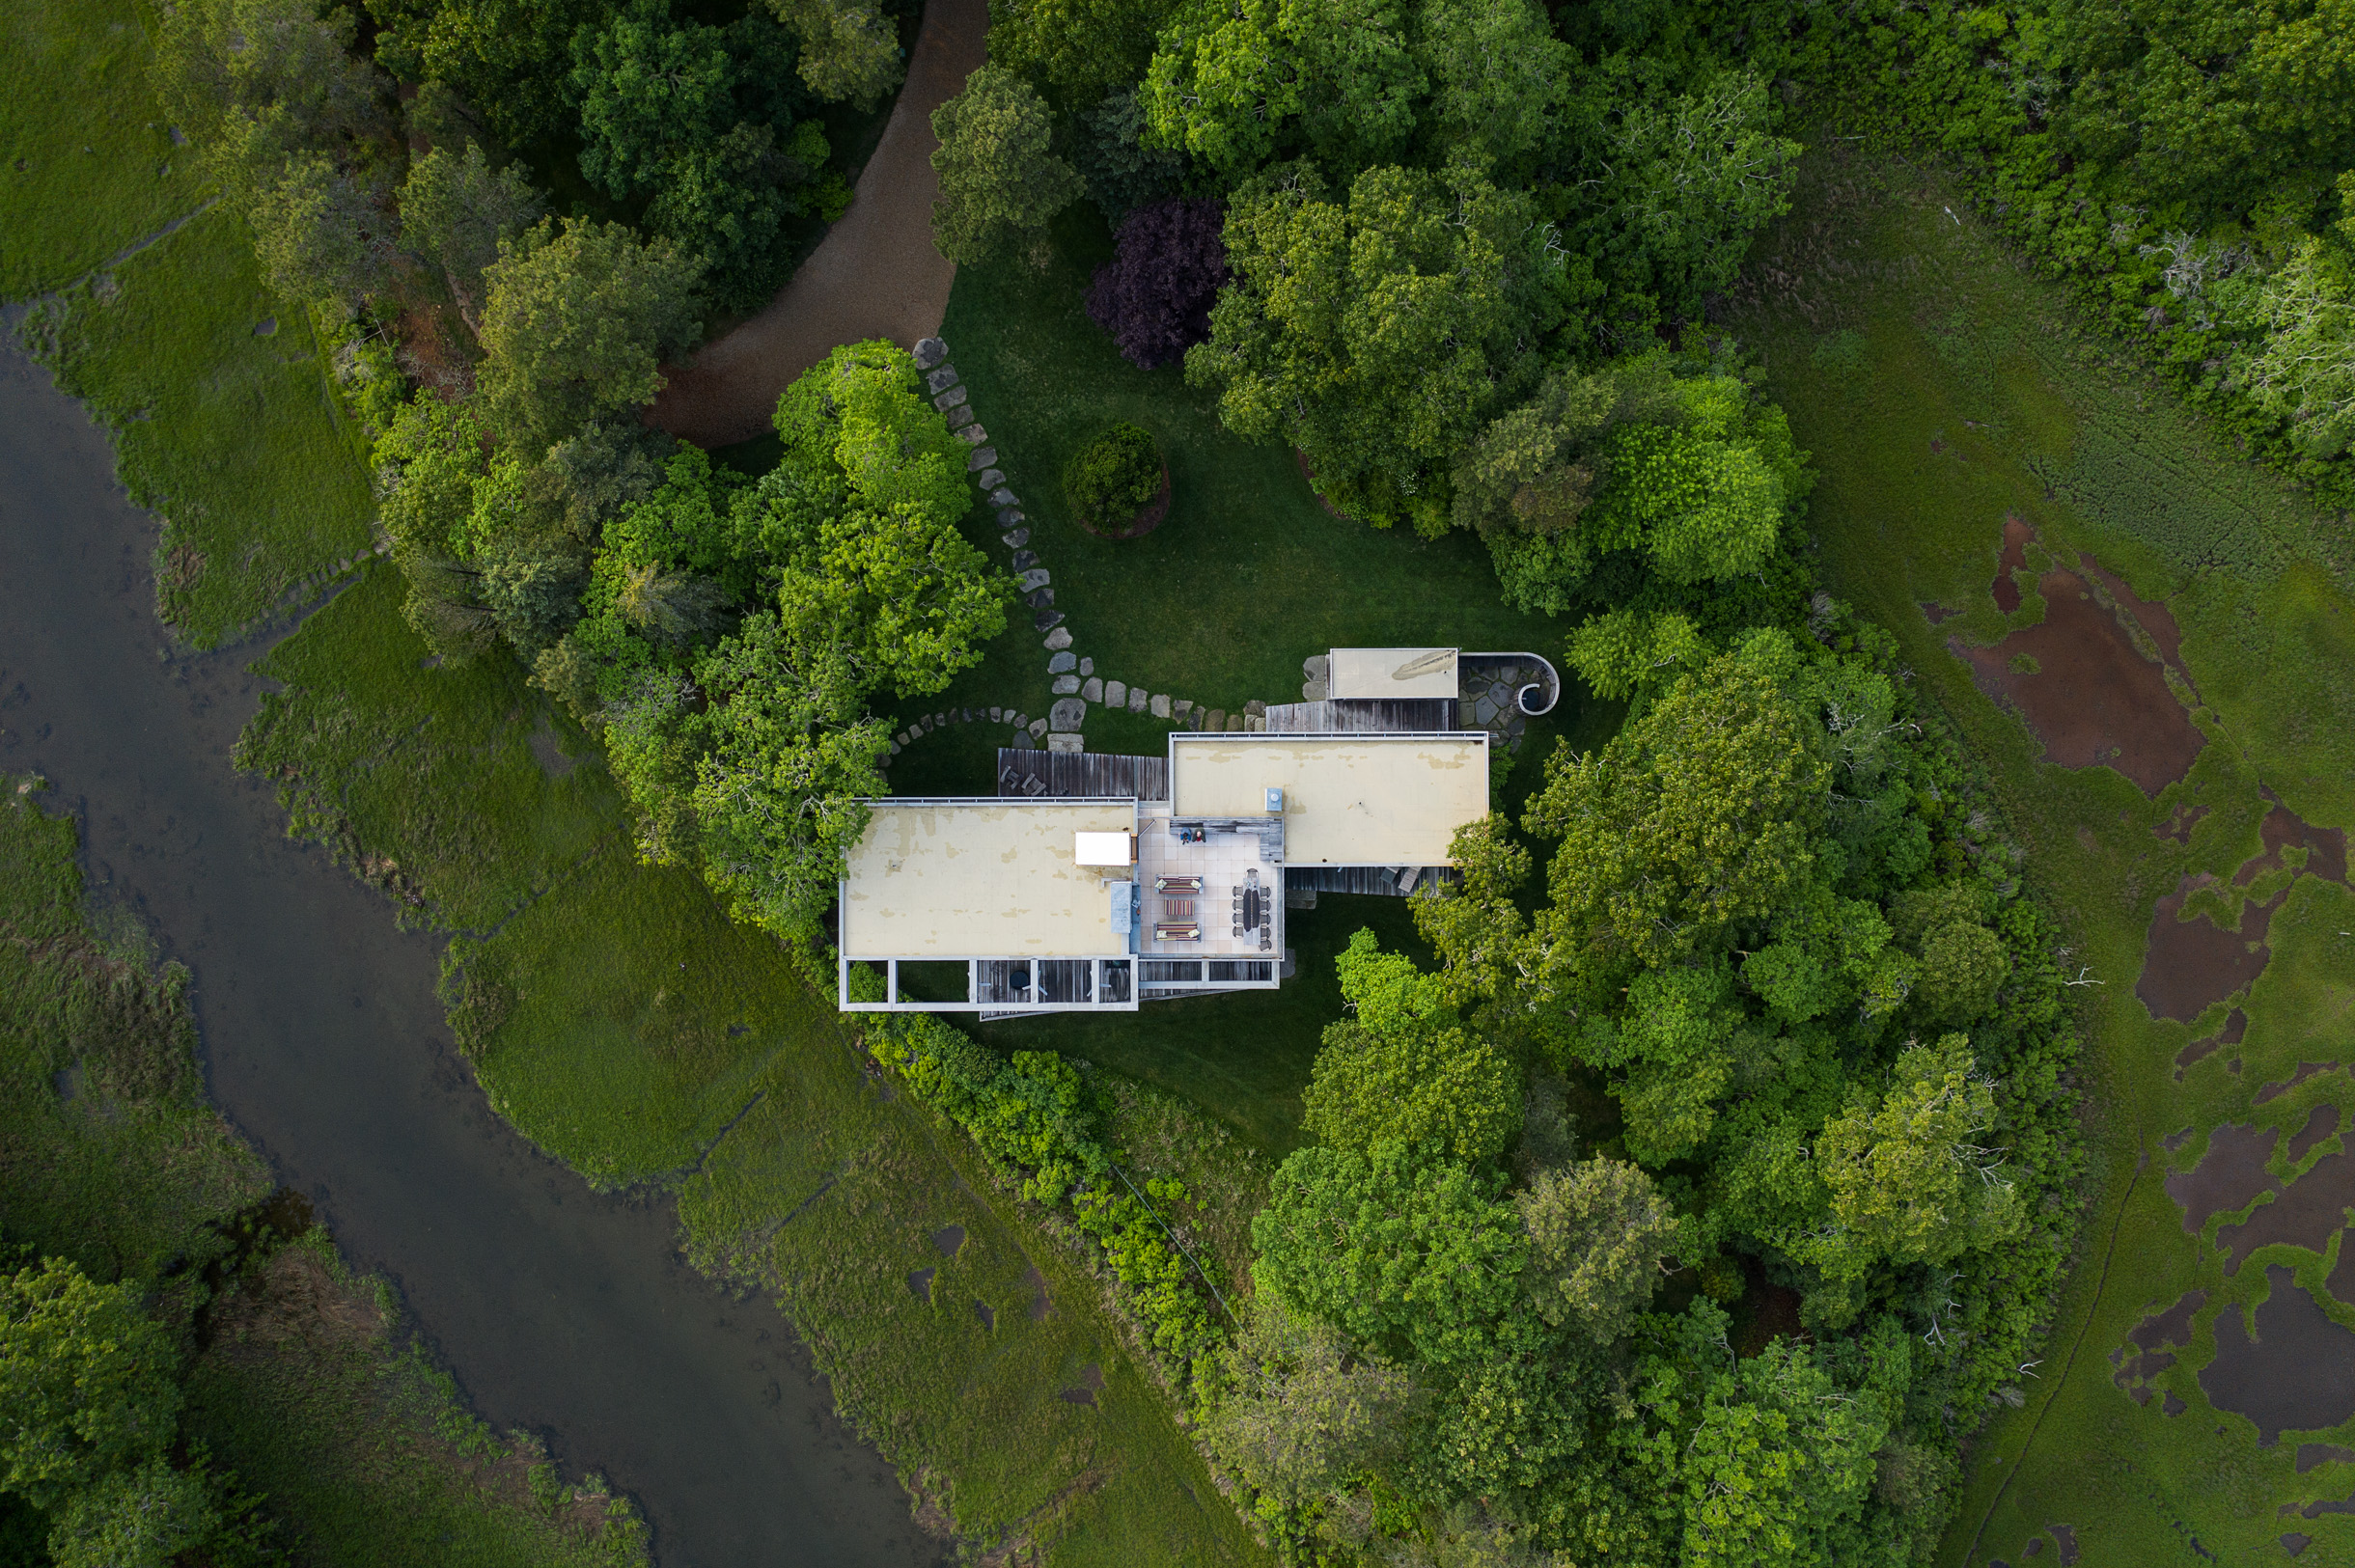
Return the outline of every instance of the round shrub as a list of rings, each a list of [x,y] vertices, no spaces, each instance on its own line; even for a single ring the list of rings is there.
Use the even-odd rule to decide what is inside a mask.
[[[1150,433],[1131,423],[1121,422],[1106,428],[1078,452],[1066,466],[1064,478],[1065,496],[1075,516],[1086,526],[1108,532],[1121,532],[1159,496],[1164,481],[1164,461]]]

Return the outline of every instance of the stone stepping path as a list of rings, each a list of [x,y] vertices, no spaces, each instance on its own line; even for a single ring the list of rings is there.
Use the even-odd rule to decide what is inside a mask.
[[[996,511],[1003,545],[1011,554],[1011,566],[1048,656],[1046,670],[1054,701],[1044,718],[1003,707],[951,709],[928,717],[894,736],[893,755],[940,724],[985,720],[1013,726],[1009,745],[1018,749],[1084,750],[1081,732],[1091,707],[1120,710],[1202,729],[1259,730],[1265,729],[1265,702],[1251,701],[1233,713],[1097,674],[1094,658],[1077,652],[1065,611],[1056,607],[1052,574],[1032,546],[1033,536],[1018,495],[1010,486],[999,451],[991,443],[942,339],[934,337],[917,342],[913,353],[934,404],[949,420],[956,435],[972,447],[967,468]]]

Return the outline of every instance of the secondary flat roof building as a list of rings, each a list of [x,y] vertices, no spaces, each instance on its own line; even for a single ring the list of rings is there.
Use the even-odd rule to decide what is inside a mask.
[[[1489,730],[1453,729],[1456,649],[1342,650],[1329,655],[1334,691],[1364,692],[1382,705],[1318,701],[1268,714],[1268,730],[1173,733],[1161,759],[1061,756],[1061,762],[1122,765],[1078,769],[1076,789],[1125,779],[1132,793],[880,799],[842,878],[838,1004],[846,1010],[1031,1011],[1135,1008],[1141,1001],[1281,983],[1287,882],[1365,871],[1370,891],[1401,892],[1451,869],[1454,834],[1488,812]],[[1444,721],[1429,729],[1335,729],[1360,711]],[[1165,780],[1165,799],[1147,798],[1147,781]],[[1048,754],[1001,752],[1020,763]]]

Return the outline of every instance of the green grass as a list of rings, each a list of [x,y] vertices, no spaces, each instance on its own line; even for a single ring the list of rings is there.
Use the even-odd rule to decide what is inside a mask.
[[[2355,1549],[2355,1520],[2282,1520],[2275,1506],[2346,1494],[2342,1471],[2294,1472],[2295,1441],[2260,1450],[2249,1420],[2214,1411],[2197,1382],[2224,1307],[2263,1293],[2263,1257],[2227,1278],[2210,1243],[2187,1234],[2161,1177],[2197,1160],[2207,1129],[2230,1119],[2297,1128],[2313,1103],[2355,1103],[2344,1076],[2330,1074],[2259,1108],[2255,1094],[2300,1060],[2344,1060],[2355,977],[2346,890],[2302,877],[2274,922],[2272,965],[2247,997],[2247,1039],[2174,1079],[2175,1055],[2222,1020],[2222,1005],[2194,1025],[2153,1020],[2135,995],[2153,902],[2191,871],[2229,877],[2257,845],[2261,782],[2315,825],[2355,826],[2355,612],[2345,532],[2159,395],[2133,360],[2078,333],[2061,300],[1963,220],[1954,194],[1913,171],[1818,153],[1805,166],[1797,207],[1753,258],[1772,264],[1731,314],[1821,475],[1812,504],[1830,587],[1898,633],[1919,676],[1958,723],[2028,849],[2031,884],[2058,909],[2086,977],[2081,1087],[2091,1160],[2083,1241],[2025,1409],[1998,1413],[1974,1444],[1944,1562],[2021,1561],[2029,1542],[2055,1522],[2074,1527],[2086,1566],[2196,1561],[2190,1539],[2222,1562],[2275,1560],[2291,1527],[2315,1538],[2305,1560],[2344,1561]],[[2005,515],[2024,517],[2057,554],[2084,551],[2175,611],[2207,744],[2188,777],[2152,801],[2109,770],[2048,766],[2016,715],[1981,696],[1946,641],[1993,642],[2008,624],[1989,594]],[[2139,1320],[2197,1286],[2209,1290],[2191,1347],[2157,1382],[2190,1407],[2176,1418],[2132,1401],[2112,1382],[2110,1356]],[[2211,808],[2186,845],[2155,835],[2179,804]],[[2310,1285],[2325,1272],[2317,1254],[2279,1249]],[[1962,613],[1933,627],[1918,608],[1927,602]],[[2300,1439],[2349,1442],[2355,1424]],[[2041,616],[2033,597],[2009,623]]]
[[[13,85],[0,98],[0,300],[18,300],[64,286],[195,209],[205,195],[190,148],[176,147],[147,80],[152,52],[140,11],[134,0],[77,0],[73,4],[35,3],[9,6],[0,17],[0,77]]]
[[[1079,653],[1094,658],[1097,674],[1233,713],[1248,701],[1299,701],[1303,659],[1336,646],[1436,646],[1543,652],[1559,666],[1566,626],[1504,606],[1485,548],[1466,534],[1432,541],[1335,518],[1318,505],[1286,448],[1243,443],[1218,425],[1213,398],[1187,389],[1178,365],[1147,372],[1125,362],[1082,308],[1089,273],[1109,255],[1109,234],[1084,204],[1058,222],[1058,259],[1042,273],[1018,265],[959,268],[942,334],[1021,506]],[[1124,418],[1151,431],[1167,455],[1174,488],[1170,515],[1152,534],[1134,540],[1101,540],[1073,522],[1060,493],[1064,462],[1106,425]],[[908,704],[905,718],[953,703],[1010,704],[1042,717],[1051,701],[1045,656],[1028,612],[1018,611],[1011,630],[941,700]],[[1091,750],[1158,749],[1171,725],[1093,710],[1086,726]],[[977,514],[974,537],[1006,562],[993,520]]]
[[[183,1428],[223,1465],[249,1478],[267,1478],[269,1509],[299,1561],[403,1568],[641,1568],[649,1562],[642,1525],[596,1480],[576,1487],[560,1481],[538,1440],[520,1432],[502,1441],[463,1412],[453,1385],[400,1330],[388,1286],[350,1275],[321,1232],[314,1231],[250,1269],[239,1290],[212,1309],[208,1342],[191,1368]]]
[[[267,1169],[203,1099],[182,969],[154,973],[130,942],[110,952],[83,925],[75,824],[42,812],[31,784],[0,775],[0,1234],[42,1254],[69,1256],[95,1279],[155,1284],[179,1259],[198,1267],[226,1248],[209,1230],[268,1192]]]
[[[243,222],[216,206],[139,255],[44,300],[26,320],[25,339],[69,393],[86,399],[115,439],[119,476],[136,503],[163,515],[155,560],[159,614],[192,644],[210,647],[288,607],[366,554],[374,513],[359,432],[338,406],[311,322],[264,291]]]
[[[135,501],[165,518],[156,557],[159,613],[195,646],[227,641],[313,591],[369,548],[374,509],[358,433],[338,406],[310,319],[265,291],[242,222],[208,201],[190,148],[175,148],[149,77],[152,54],[141,11],[127,0],[43,0],[0,17],[0,67],[17,86],[0,105],[0,300],[42,295],[22,327],[27,344],[115,435],[119,475]]]
[[[449,962],[464,970],[455,1020],[493,1109],[601,1189],[662,1180],[689,1168],[753,1096],[762,1062],[831,1025],[831,1009],[796,977],[775,941],[728,920],[694,872],[638,866],[623,842],[605,848],[486,940],[454,942]]]
[[[600,839],[619,836],[619,795],[593,744],[558,706],[528,686],[517,664],[503,651],[460,667],[441,667],[399,614],[406,585],[391,566],[373,563],[357,581],[261,662],[258,669],[288,688],[268,695],[238,744],[237,765],[275,781],[296,834],[321,840],[366,878],[392,893],[406,915],[467,930],[487,930],[579,863]]]
[[[498,1441],[463,1413],[454,1388],[391,1316],[389,1286],[348,1274],[322,1230],[279,1247],[253,1221],[271,1184],[266,1165],[204,1100],[182,970],[152,971],[135,932],[106,942],[85,919],[74,822],[42,813],[31,784],[0,777],[0,1239],[45,1256],[68,1256],[96,1279],[135,1282],[192,1355],[182,1433],[238,1477],[302,1561],[324,1565],[623,1568],[647,1561],[634,1515],[596,1489],[565,1486],[530,1440]],[[14,1561],[45,1562],[39,1525],[10,1507],[0,1539]]]

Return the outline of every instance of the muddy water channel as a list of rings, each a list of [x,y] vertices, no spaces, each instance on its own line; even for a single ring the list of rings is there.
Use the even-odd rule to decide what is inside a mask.
[[[196,658],[173,648],[153,617],[149,559],[155,525],[122,496],[103,435],[25,359],[0,349],[0,770],[47,776],[50,809],[82,816],[95,895],[135,908],[169,955],[191,968],[212,1096],[288,1183],[309,1196],[357,1265],[388,1275],[478,1411],[494,1425],[540,1431],[565,1471],[600,1470],[645,1507],[665,1568],[783,1564],[905,1565],[936,1561],[887,1465],[844,1427],[787,1323],[766,1304],[730,1302],[676,1256],[671,1203],[600,1197],[493,1116],[451,1043],[432,992],[441,939],[397,931],[389,907],[311,848],[291,843],[267,787],[232,770],[230,749],[260,700],[256,644]]]

